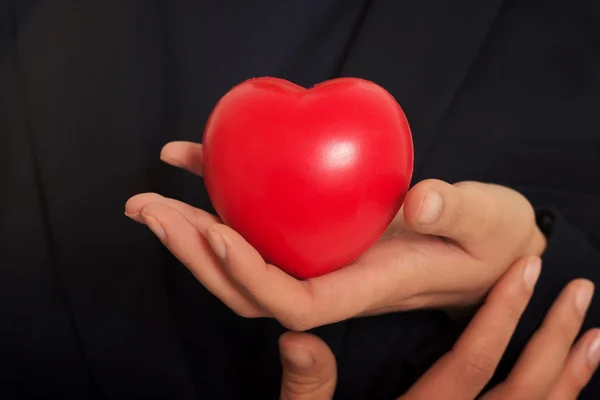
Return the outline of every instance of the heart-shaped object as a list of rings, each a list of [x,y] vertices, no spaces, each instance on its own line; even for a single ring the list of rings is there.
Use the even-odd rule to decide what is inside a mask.
[[[281,78],[253,78],[234,87],[217,103],[208,120],[203,137],[204,151],[203,168],[206,188],[215,209],[223,221],[243,236],[267,260],[293,276],[303,279],[319,276],[348,265],[375,243],[398,212],[404,200],[413,173],[413,149],[410,128],[401,107],[387,91],[372,82],[355,78],[332,79],[307,90]]]

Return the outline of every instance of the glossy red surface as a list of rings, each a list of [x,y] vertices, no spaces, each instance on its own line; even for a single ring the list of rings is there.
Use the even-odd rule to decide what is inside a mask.
[[[295,277],[304,278],[319,276],[345,266],[362,254],[380,237],[400,208],[409,186],[413,168],[413,150],[410,129],[402,109],[389,93],[374,83],[357,78],[343,78],[327,81],[308,90],[285,80],[274,78],[255,78],[236,86],[217,103],[207,123],[204,134],[204,173],[207,190],[217,212],[224,222],[238,232],[269,261]]]

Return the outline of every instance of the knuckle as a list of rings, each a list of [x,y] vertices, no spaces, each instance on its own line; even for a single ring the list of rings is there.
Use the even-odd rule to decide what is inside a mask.
[[[525,285],[519,284],[515,284],[502,288],[506,290],[498,291],[492,291],[489,296],[489,303],[493,302],[501,307],[501,312],[512,321],[519,321],[522,317],[524,311],[531,295],[526,290]]]
[[[495,233],[501,224],[501,219],[502,215],[500,207],[496,199],[479,185],[469,182],[465,182],[459,187],[462,194],[461,198],[464,199],[461,203],[461,216],[470,216],[474,224],[482,229],[484,234]],[[476,199],[476,204],[473,199]]]
[[[570,348],[575,338],[576,332],[577,322],[575,318],[570,317],[568,318],[563,318],[557,322],[553,329],[553,333],[559,345],[565,348]]]
[[[508,317],[511,321],[518,321],[521,319],[524,309],[524,305],[526,301],[526,296],[522,293],[516,293],[512,299],[506,304],[505,308],[505,312]]]
[[[487,355],[484,348],[481,350],[471,352],[471,354],[464,358],[463,373],[463,379],[467,386],[472,387],[485,385],[492,377],[496,368],[496,360],[492,357]]]

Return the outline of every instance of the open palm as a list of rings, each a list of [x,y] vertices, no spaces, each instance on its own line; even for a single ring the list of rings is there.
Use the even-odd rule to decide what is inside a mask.
[[[351,265],[326,275],[306,280],[297,280],[276,267],[265,262],[258,252],[240,235],[211,214],[179,201],[151,193],[134,196],[126,203],[126,214],[151,228],[169,249],[195,276],[204,286],[241,317],[273,317],[289,329],[301,331],[353,317],[420,308],[466,305],[478,302],[516,258],[527,255],[541,255],[546,242],[535,225],[532,207],[520,194],[504,187],[473,182],[451,185],[434,179],[419,183],[409,191],[402,209],[385,233],[373,246]],[[200,175],[202,162],[202,146],[194,143],[174,142],[164,147],[161,157],[164,161]]]

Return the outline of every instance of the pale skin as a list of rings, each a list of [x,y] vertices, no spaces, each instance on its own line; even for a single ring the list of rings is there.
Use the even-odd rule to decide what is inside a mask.
[[[452,350],[435,363],[399,400],[427,400],[434,399],[457,400],[471,400],[478,398],[485,400],[575,400],[593,375],[600,359],[600,329],[590,329],[572,346],[579,331],[595,286],[587,280],[575,280],[568,284],[556,300],[541,326],[528,343],[512,371],[506,380],[486,393],[481,393],[492,376],[530,298],[540,269],[540,261],[536,256],[519,260],[504,275],[490,293],[484,303],[454,346]],[[289,332],[280,337],[280,351],[283,369],[281,392],[281,400],[331,400],[334,393],[336,384],[336,363],[333,354],[324,342],[315,336],[305,333]]]
[[[273,317],[290,330],[301,331],[355,317],[423,308],[452,308],[483,304],[451,352],[439,360],[401,399],[406,400],[439,398],[474,399],[491,377],[529,299],[539,270],[539,259],[546,247],[546,239],[536,225],[532,206],[522,195],[506,187],[478,182],[447,183],[437,180],[426,180],[417,184],[408,192],[403,208],[380,240],[351,265],[327,275],[302,281],[265,262],[258,252],[238,234],[213,215],[187,204],[152,193],[138,194],[127,201],[125,215],[149,227],[167,248],[192,272],[199,282],[237,314],[246,318]],[[579,279],[568,285],[550,311],[542,327],[531,340],[507,381],[485,395],[484,399],[574,399],[589,380],[600,356],[595,340],[600,338],[600,330],[588,331],[571,350],[593,292],[593,283]],[[283,368],[282,399],[330,399],[335,388],[335,360],[326,345],[313,335],[291,331],[280,339]],[[162,161],[202,176],[202,145],[188,142],[171,142],[162,149]],[[300,352],[311,361],[303,367],[290,360]]]
[[[535,223],[533,208],[526,198],[515,191],[501,186],[475,182],[463,182],[452,185],[438,180],[426,180],[417,184],[408,192],[402,209],[381,239],[351,265],[324,276],[302,281],[293,278],[275,266],[267,264],[257,251],[236,232],[220,222],[217,217],[190,205],[152,193],[136,195],[127,201],[125,211],[129,217],[148,226],[169,249],[195,276],[210,291],[240,316],[250,318],[265,317],[274,318],[290,330],[301,331],[355,317],[422,308],[450,308],[478,304],[511,263],[520,257],[542,255],[547,242]],[[198,175],[202,175],[202,145],[188,142],[171,142],[162,149],[161,156],[163,161]]]

